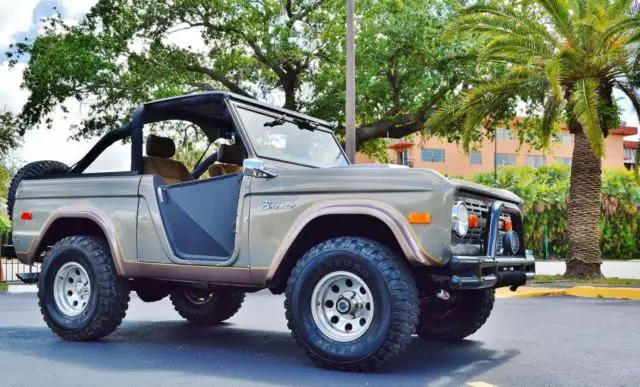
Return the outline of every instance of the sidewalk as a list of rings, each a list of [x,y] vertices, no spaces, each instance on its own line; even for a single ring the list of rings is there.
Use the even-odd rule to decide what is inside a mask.
[[[601,267],[603,275],[606,277],[615,278],[640,279],[640,261],[610,261],[604,261]],[[536,260],[536,273],[544,275],[560,275],[564,274],[566,266],[564,261],[546,261]]]

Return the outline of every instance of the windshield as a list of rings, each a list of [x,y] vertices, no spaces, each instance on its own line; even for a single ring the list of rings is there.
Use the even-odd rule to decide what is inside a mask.
[[[321,129],[311,123],[304,121],[297,124],[292,121],[295,117],[278,117],[264,114],[238,106],[238,113],[245,129],[258,157],[274,159],[317,167],[325,167],[342,166],[348,164],[336,139],[329,130]]]

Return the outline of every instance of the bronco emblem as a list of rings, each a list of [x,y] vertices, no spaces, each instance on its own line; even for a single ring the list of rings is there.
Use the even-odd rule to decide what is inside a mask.
[[[275,203],[271,201],[263,201],[261,207],[262,210],[281,210],[292,209],[296,207],[295,203],[285,202],[279,203]]]

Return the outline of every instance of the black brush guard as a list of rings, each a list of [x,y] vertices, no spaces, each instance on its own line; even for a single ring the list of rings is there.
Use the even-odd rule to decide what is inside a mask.
[[[523,242],[521,248],[522,256],[496,256],[497,248],[497,239],[499,235],[499,221],[500,213],[505,213],[519,218],[518,224],[522,227],[524,219],[519,207],[510,203],[499,201],[494,201],[489,212],[486,254],[481,256],[472,256],[454,255],[448,264],[452,274],[449,285],[453,289],[475,289],[509,287],[513,290],[531,280],[535,279],[535,262],[533,256],[527,256]]]

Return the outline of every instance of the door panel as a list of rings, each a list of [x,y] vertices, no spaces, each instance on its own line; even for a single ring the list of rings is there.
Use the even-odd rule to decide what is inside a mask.
[[[235,235],[239,196],[243,174],[235,174],[202,180],[161,187],[162,193],[159,205],[162,218],[168,238],[175,255],[181,259],[198,260],[226,260],[231,257],[235,248]]]

